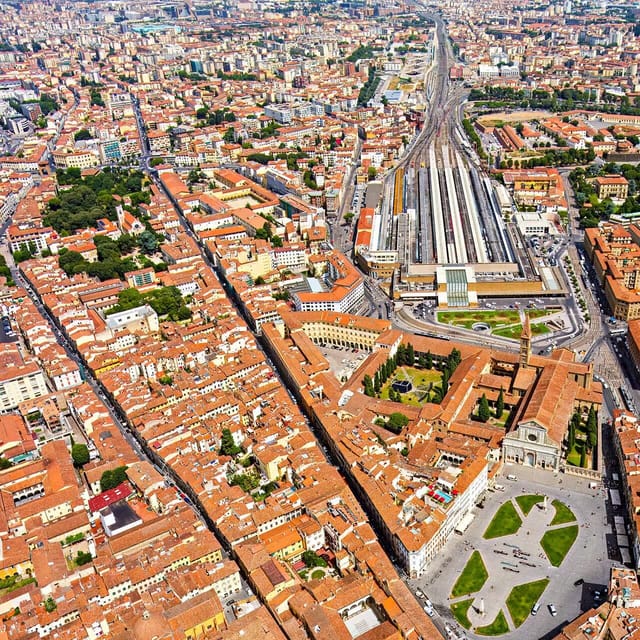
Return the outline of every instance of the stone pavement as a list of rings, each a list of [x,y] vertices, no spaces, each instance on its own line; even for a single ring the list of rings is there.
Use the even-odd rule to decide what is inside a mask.
[[[473,595],[475,608],[480,606],[480,598],[484,598],[485,615],[481,617],[470,608],[469,617],[475,627],[491,624],[501,608],[513,631],[500,637],[506,640],[538,640],[575,617],[591,605],[589,587],[607,584],[612,563],[607,558],[605,533],[612,531],[606,520],[604,489],[588,489],[588,481],[571,476],[513,465],[505,465],[502,477],[497,478],[497,482],[505,487],[505,492],[487,493],[484,509],[476,509],[476,517],[463,536],[454,535],[431,567],[427,576],[412,582],[414,588],[419,586],[430,598],[439,614],[446,620],[452,620],[450,592],[474,549],[479,549],[489,573],[489,578],[479,593]],[[578,537],[560,567],[552,567],[540,546],[540,541],[555,513],[551,501],[558,499],[572,509],[579,526]],[[537,493],[548,496],[546,513],[535,505],[525,519],[514,499],[513,503],[523,521],[520,530],[515,534],[486,541],[482,536],[499,506],[518,495]],[[540,600],[542,605],[536,617],[530,616],[518,629],[514,629],[505,601],[513,586],[541,579],[547,577],[551,580]],[[516,545],[531,556],[525,560],[537,566],[531,567],[521,564],[505,543]],[[504,561],[515,564],[521,573],[516,573],[502,569]],[[547,607],[552,602],[558,611],[557,617],[551,617]],[[573,584],[580,577],[587,585],[578,588]],[[513,473],[518,477],[516,481],[507,481],[506,476]],[[508,556],[497,554],[494,550],[507,551]],[[469,637],[481,637],[467,631]]]

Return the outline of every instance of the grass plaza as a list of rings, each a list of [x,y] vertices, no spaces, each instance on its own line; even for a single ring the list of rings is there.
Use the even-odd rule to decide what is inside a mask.
[[[482,537],[487,543],[482,550],[473,549],[450,591],[449,604],[452,615],[460,625],[478,636],[500,636],[516,630],[527,621],[535,604],[540,601],[550,583],[552,570],[560,567],[577,539],[579,530],[575,515],[569,506],[560,500],[551,500],[543,495],[534,493],[519,495],[503,500],[486,526]]]

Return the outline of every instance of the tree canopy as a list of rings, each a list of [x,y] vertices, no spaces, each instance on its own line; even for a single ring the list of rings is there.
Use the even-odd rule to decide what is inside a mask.
[[[400,433],[405,426],[409,423],[409,418],[405,415],[399,412],[393,412],[389,417],[386,424],[386,428],[395,433]]]
[[[85,444],[80,443],[76,443],[72,445],[71,454],[75,467],[81,467],[89,462],[90,456],[88,448]]]
[[[243,450],[237,445],[236,445],[231,432],[228,428],[222,429],[221,440],[220,452],[222,455],[235,456]]]
[[[127,480],[126,472],[128,467],[126,466],[119,466],[112,470],[108,470],[103,473],[100,479],[100,487],[103,492],[114,488]]]
[[[107,311],[106,315],[128,310],[145,304],[149,304],[159,316],[167,316],[172,320],[186,320],[191,317],[191,313],[178,289],[174,286],[168,287],[159,287],[143,294],[134,288],[127,288],[122,290],[119,294],[119,303]]]
[[[71,188],[61,191],[49,201],[45,210],[43,221],[63,236],[84,228],[95,227],[97,219],[104,218],[116,220],[116,202],[113,195],[129,196],[136,205],[149,199],[149,195],[142,192],[143,173],[136,171],[124,171],[107,169],[95,175],[82,177],[80,171],[70,169],[66,171],[57,171],[56,176],[60,185],[71,185]]]
[[[477,416],[481,422],[487,422],[491,416],[491,412],[486,394],[483,393],[480,399]]]

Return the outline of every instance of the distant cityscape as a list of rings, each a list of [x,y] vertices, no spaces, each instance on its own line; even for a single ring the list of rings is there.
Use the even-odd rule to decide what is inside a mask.
[[[640,637],[640,421],[640,2],[466,0],[391,2],[386,0],[67,2],[4,2],[0,26],[0,640],[264,640],[457,640],[499,637],[505,640],[630,640]]]

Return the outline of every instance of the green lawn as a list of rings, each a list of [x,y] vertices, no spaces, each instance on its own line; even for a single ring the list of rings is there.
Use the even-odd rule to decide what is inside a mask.
[[[489,625],[475,628],[475,633],[479,635],[492,636],[501,635],[508,632],[510,630],[504,613],[500,611],[495,620]]]
[[[393,375],[389,379],[381,388],[380,397],[385,400],[388,400],[388,394],[391,384],[396,380],[410,380],[413,386],[413,390],[407,393],[401,395],[402,404],[406,404],[412,406],[421,406],[429,401],[429,397],[424,397],[429,384],[432,384],[434,388],[441,383],[442,377],[442,373],[435,369],[420,369],[406,366],[402,366],[397,368]],[[430,395],[434,395],[432,390]]]
[[[550,333],[552,331],[543,323],[533,323],[529,326],[531,326],[531,330],[533,335],[541,335]]]
[[[516,310],[500,310],[492,311],[478,310],[476,311],[443,311],[437,313],[437,318],[439,322],[469,329],[476,323],[481,322],[488,324],[492,328],[499,325],[518,323],[519,319],[519,312]]]
[[[540,598],[549,582],[549,579],[542,579],[537,581],[523,584],[517,586],[512,589],[506,601],[507,606],[515,626],[518,627],[527,619],[533,606]]]
[[[561,524],[572,522],[576,521],[576,517],[569,507],[568,508],[565,504],[558,500],[554,500],[552,504],[555,508],[556,512],[550,524],[552,525]]]
[[[504,410],[500,418],[492,417],[489,422],[494,426],[499,427],[505,427],[511,415],[511,411]]]
[[[453,598],[473,593],[481,589],[488,578],[488,573],[479,551],[475,550],[471,555],[465,567],[454,585],[451,593]]]
[[[533,507],[535,505],[544,501],[544,497],[539,495],[521,495],[516,497],[516,501],[524,515],[527,516]]]
[[[311,574],[311,578],[315,580],[316,579],[320,579],[324,577],[325,573],[325,571],[321,569],[315,569]]]
[[[496,329],[492,331],[492,335],[494,335],[511,339],[519,339],[522,332],[522,324],[515,324],[505,327]]]
[[[579,467],[581,459],[581,449],[583,445],[582,441],[578,440],[567,454],[566,458],[568,464],[574,466]]]
[[[495,335],[512,339],[519,339],[523,328],[521,323],[516,324],[501,328],[496,329],[492,331],[492,335]],[[541,335],[550,333],[550,329],[543,323],[532,323],[530,326],[533,335]]]
[[[479,322],[486,323],[492,330],[499,326],[516,324],[520,322],[520,311],[517,309],[507,309],[503,310],[483,310],[461,311],[442,311],[437,313],[437,320],[442,323],[464,328],[471,329],[474,324]],[[538,319],[555,313],[560,309],[554,308],[552,309],[530,309],[524,310],[530,319]],[[546,332],[544,329],[540,332]]]
[[[577,538],[578,532],[578,524],[566,527],[547,531],[543,536],[540,543],[548,558],[552,565],[556,567],[560,566],[566,555]]]
[[[507,501],[497,511],[482,537],[486,539],[490,539],[512,534],[516,533],[522,524],[522,520],[516,511],[512,501]]]
[[[466,629],[471,629],[471,623],[467,617],[467,613],[473,601],[473,598],[453,603],[450,608],[455,618],[459,623],[462,626]]]

